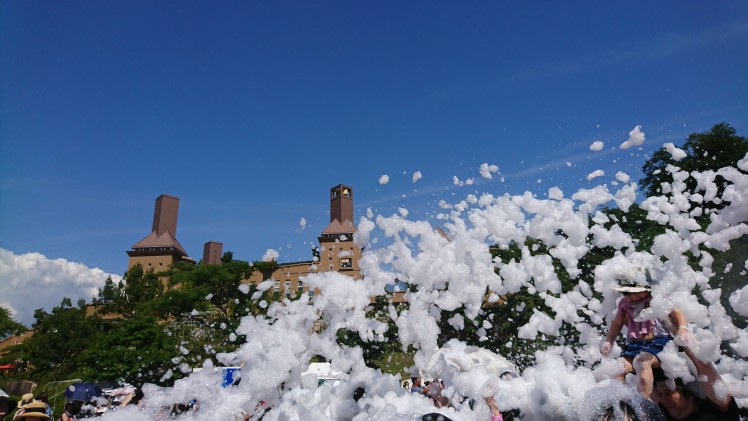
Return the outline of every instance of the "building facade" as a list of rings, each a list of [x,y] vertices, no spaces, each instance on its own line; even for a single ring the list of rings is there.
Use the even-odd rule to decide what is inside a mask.
[[[319,247],[313,251],[313,258],[309,261],[286,263],[281,263],[272,271],[256,271],[244,282],[256,285],[267,280],[274,280],[274,291],[282,296],[291,296],[300,293],[315,294],[303,282],[300,278],[312,273],[335,271],[358,279],[362,279],[359,263],[362,251],[360,247],[354,243],[353,238],[356,228],[353,222],[353,189],[349,186],[341,184],[330,188],[330,222],[318,237]]]
[[[195,262],[188,255],[176,238],[179,203],[179,198],[162,193],[156,200],[155,208],[151,233],[132,246],[132,250],[126,251],[129,257],[128,270],[139,263],[146,271],[150,269],[156,272],[164,271],[171,265],[180,261]]]
[[[308,261],[282,263],[278,262],[272,270],[257,270],[242,283],[256,285],[267,280],[276,281],[272,290],[281,296],[291,296],[300,293],[315,294],[303,282],[301,278],[312,273],[333,271],[342,273],[356,279],[362,279],[359,263],[362,252],[361,248],[353,242],[353,236],[355,232],[353,205],[353,189],[349,186],[341,184],[330,188],[330,222],[318,237],[319,246],[312,251],[312,259]],[[129,257],[128,270],[139,263],[145,271],[152,270],[157,273],[166,270],[173,264],[180,261],[194,262],[176,238],[179,204],[179,198],[163,194],[156,199],[151,233],[135,244],[127,253]],[[202,264],[221,264],[223,243],[210,241],[204,244]]]
[[[209,241],[204,244],[202,264],[219,264],[222,262],[223,244],[219,242]]]

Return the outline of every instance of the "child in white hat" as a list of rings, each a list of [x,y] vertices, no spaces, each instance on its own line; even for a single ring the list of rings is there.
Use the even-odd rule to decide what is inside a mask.
[[[622,377],[635,370],[640,378],[639,390],[646,398],[650,397],[653,387],[653,379],[652,368],[660,368],[660,361],[657,355],[672,338],[669,332],[658,319],[640,319],[640,312],[649,307],[652,299],[651,290],[651,281],[647,272],[637,271],[636,275],[618,280],[618,285],[612,288],[624,294],[619,302],[616,316],[611,325],[606,339],[601,346],[601,352],[605,357],[610,353],[614,341],[621,331],[624,325],[627,327],[627,341],[621,354],[625,361]],[[688,331],[686,317],[677,309],[673,309],[668,317],[676,334],[683,335]]]

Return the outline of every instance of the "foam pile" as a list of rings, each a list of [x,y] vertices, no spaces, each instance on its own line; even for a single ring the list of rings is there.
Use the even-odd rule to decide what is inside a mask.
[[[530,195],[469,195],[456,203],[441,202],[438,218],[447,235],[428,222],[409,220],[405,211],[389,216],[368,214],[359,221],[355,241],[366,249],[359,263],[365,279],[357,282],[339,273],[320,273],[304,278],[305,284],[322,292],[315,296],[269,304],[267,316],[246,317],[237,332],[248,339],[235,353],[220,355],[224,365],[243,365],[241,383],[235,387],[221,389],[209,361],[201,372],[177,381],[173,388],[146,387],[143,408],[128,408],[106,415],[103,420],[153,419],[161,407],[198,398],[201,408],[187,419],[230,420],[243,409],[251,414],[260,400],[273,407],[265,419],[294,419],[415,420],[425,413],[437,411],[429,399],[409,393],[400,386],[400,378],[365,366],[360,348],[339,346],[336,333],[341,329],[352,331],[371,344],[384,341],[388,323],[365,315],[372,296],[382,295],[386,287],[400,281],[414,287],[406,295],[410,308],[399,313],[391,306],[389,313],[403,345],[416,348],[414,373],[444,379],[444,395],[452,400],[453,407],[437,410],[456,420],[490,419],[483,397],[494,395],[501,408],[519,408],[527,419],[584,419],[596,409],[585,396],[627,397],[632,390],[611,379],[621,369],[617,345],[608,359],[601,356],[599,346],[615,314],[619,294],[611,288],[617,277],[645,266],[657,282],[649,313],[663,319],[675,307],[688,317],[693,335],[690,345],[699,358],[715,363],[724,380],[723,391],[732,393],[744,407],[748,401],[748,330],[737,328],[720,301],[723,292],[709,283],[719,268],[712,267],[714,260],[708,250],[727,251],[731,241],[748,233],[748,156],[735,168],[690,174],[670,165],[674,181],[662,187],[667,196],[648,197],[640,203],[650,219],[668,227],[647,252],[634,251],[635,240],[610,220],[599,208],[606,205],[626,212],[636,200],[636,186],[625,173],[616,174],[615,192],[605,185],[579,190],[567,198],[559,188],[549,189],[547,200]],[[464,307],[464,315],[471,320],[481,313],[486,290],[491,290],[489,302],[524,288],[542,298],[552,313],[526,308],[533,316],[516,332],[519,338],[555,337],[564,321],[579,331],[579,344],[554,346],[535,355],[536,364],[510,380],[500,379],[500,371],[459,355],[471,355],[465,344],[452,340],[447,353],[437,347],[440,313]],[[309,383],[303,376],[311,358],[318,355],[330,360],[332,369],[343,374],[338,385]],[[672,341],[660,355],[666,373],[693,381],[686,359]],[[582,279],[579,261],[593,247],[612,247],[616,255],[596,266],[593,279]],[[695,219],[703,210],[690,204],[724,201],[731,205],[711,214],[709,227],[703,231]],[[488,246],[507,247],[519,243],[522,257],[505,263],[492,257]],[[748,286],[730,294],[729,303],[737,314],[748,318]],[[552,261],[557,258],[577,285],[564,292]],[[541,240],[549,253],[538,254],[524,243],[529,238]],[[721,197],[717,197],[716,176],[732,183]],[[453,317],[449,322],[456,329],[464,329],[465,317]],[[685,181],[691,176],[699,183],[696,192],[688,192]],[[490,324],[479,328],[478,335],[491,336]],[[352,398],[359,387],[365,390],[360,400]],[[689,254],[700,262],[697,268],[689,264]],[[722,343],[730,344],[731,353],[721,350]],[[632,131],[633,143],[642,137]],[[626,380],[633,385],[637,379],[630,375]],[[748,260],[743,267],[731,269],[746,272]]]

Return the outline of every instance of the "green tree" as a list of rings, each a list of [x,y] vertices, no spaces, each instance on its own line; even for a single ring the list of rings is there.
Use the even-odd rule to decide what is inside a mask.
[[[97,297],[94,300],[94,304],[99,305],[113,305],[119,302],[126,295],[124,282],[120,281],[115,284],[111,277],[108,276],[103,287],[99,288]]]
[[[237,308],[237,301],[243,293],[238,289],[244,279],[249,278],[253,272],[253,268],[247,261],[233,260],[217,265],[212,265],[181,263],[174,264],[165,274],[169,279],[169,284],[179,289],[192,291],[193,296],[202,298],[205,302],[219,311],[227,321]],[[196,306],[204,308],[198,301]]]
[[[161,380],[173,365],[170,361],[179,355],[175,338],[167,334],[163,326],[154,318],[147,316],[138,316],[131,319],[113,321],[107,324],[106,330],[92,339],[77,359],[75,376],[89,380],[123,380],[140,386],[145,382],[163,385],[171,385],[175,379],[182,376],[177,369],[173,371],[177,374]]]
[[[641,188],[649,196],[659,195],[663,193],[663,184],[672,182],[672,175],[665,169],[669,165],[674,165],[687,172],[698,171],[717,170],[724,167],[736,167],[737,162],[745,157],[748,152],[748,138],[736,135],[736,130],[727,123],[723,122],[715,125],[709,131],[690,134],[681,148],[687,155],[679,161],[674,160],[672,156],[664,147],[657,150],[650,159],[646,161],[642,168],[644,176],[640,181]],[[718,187],[717,197],[721,196],[727,182],[719,175],[715,180]],[[725,206],[725,203],[716,204],[712,202],[698,205],[710,209],[718,209]],[[696,186],[696,179],[690,178],[686,180],[689,190],[693,192]]]
[[[180,364],[186,364],[192,367],[199,366],[207,359],[217,362],[215,357],[217,353],[234,351],[245,339],[234,333],[242,317],[250,314],[255,315],[268,311],[258,304],[261,299],[268,299],[272,291],[265,291],[259,300],[252,299],[258,289],[253,285],[242,285],[242,281],[250,277],[254,269],[247,261],[234,260],[232,252],[226,252],[222,264],[215,265],[180,263],[174,264],[162,275],[169,278],[169,289],[155,299],[141,305],[138,311],[147,313],[160,320],[169,320],[166,330],[174,339],[177,347],[182,351],[179,356]]]
[[[18,334],[23,332],[28,329],[23,325],[14,320],[11,314],[10,310],[0,305],[0,338],[8,337],[9,335]]]
[[[534,364],[534,352],[561,343],[575,343],[579,333],[567,322],[563,322],[558,335],[550,338],[540,333],[536,339],[522,339],[517,336],[519,328],[528,323],[535,310],[554,316],[553,312],[539,294],[529,291],[525,285],[518,292],[506,295],[497,303],[485,304],[480,315],[474,320],[465,319],[465,329],[461,332],[449,333],[453,328],[446,322],[454,313],[442,313],[443,339],[444,343],[454,335],[469,344],[483,347],[496,352],[512,360],[518,367],[523,368]],[[505,263],[522,260],[522,247],[515,242],[504,248],[490,247],[491,254]],[[569,292],[578,283],[584,281],[571,279],[560,260],[553,258],[553,266],[562,286],[562,292]],[[523,245],[534,255],[548,255],[549,251],[542,241],[528,238]],[[477,333],[485,321],[489,321],[491,328],[486,330],[486,338],[482,340]],[[580,279],[586,279],[585,270]],[[584,267],[584,261],[579,264]]]
[[[540,333],[536,339],[523,339],[518,337],[518,329],[529,322],[535,311],[543,312],[551,317],[555,316],[542,297],[526,285],[517,292],[503,296],[495,303],[484,303],[480,313],[473,320],[465,316],[464,306],[453,311],[442,311],[439,323],[440,328],[439,345],[441,346],[452,338],[456,338],[468,344],[482,347],[498,353],[513,361],[520,369],[535,364],[535,352],[555,345],[566,344],[575,347],[579,342],[579,334],[574,325],[563,321],[557,335],[549,336]],[[568,293],[580,284],[592,279],[595,267],[616,253],[612,248],[592,248],[577,264],[582,273],[573,280],[563,265],[556,257],[552,259],[554,270],[561,284],[561,293]],[[529,238],[523,244],[513,243],[504,248],[496,246],[490,248],[492,255],[505,263],[522,260],[522,249],[526,248],[532,255],[550,255],[548,248],[542,241]],[[464,327],[458,330],[448,321],[456,315],[463,317]],[[590,316],[579,310],[579,319],[591,324]],[[621,218],[623,225],[629,228],[632,221],[626,222]],[[548,291],[548,295],[559,296]],[[633,226],[640,228],[634,222]]]
[[[608,223],[603,224],[604,228],[611,229],[614,225],[618,225],[622,231],[629,235],[634,240],[636,251],[645,251],[651,249],[654,242],[655,237],[666,232],[666,227],[652,220],[647,219],[648,212],[635,203],[626,211],[616,208],[605,208],[601,210],[609,219]],[[608,250],[605,254],[608,258],[612,257],[612,250]]]
[[[104,313],[114,313],[122,315],[127,318],[133,317],[139,307],[146,305],[162,295],[165,289],[164,283],[159,278],[160,274],[155,273],[152,269],[145,271],[141,264],[136,264],[126,272],[123,280],[115,284],[110,278],[106,279],[104,286],[98,290],[98,297],[94,300],[94,304],[101,305]]]
[[[86,300],[79,300],[77,306],[73,306],[70,298],[63,298],[60,305],[54,307],[50,314],[39,308],[35,313],[34,335],[18,346],[14,353],[17,357],[29,362],[35,369],[31,375],[48,375],[53,372],[58,375],[69,374],[76,370],[80,354],[86,349],[101,329],[101,320],[97,317],[86,317]]]
[[[341,329],[336,332],[337,336],[337,342],[341,345],[351,347],[359,347],[363,352],[364,361],[369,367],[381,369],[386,372],[392,372],[389,367],[392,360],[392,355],[398,355],[402,353],[402,347],[399,336],[397,327],[394,320],[390,317],[390,312],[398,314],[407,308],[407,304],[393,304],[391,295],[378,295],[374,300],[371,305],[367,310],[366,317],[369,319],[376,320],[387,324],[388,328],[384,335],[384,341],[364,341],[357,332],[346,329]],[[398,371],[400,367],[396,367],[394,371]]]

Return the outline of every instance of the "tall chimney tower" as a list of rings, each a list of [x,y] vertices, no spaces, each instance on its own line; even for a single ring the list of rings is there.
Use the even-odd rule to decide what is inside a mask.
[[[194,262],[176,239],[176,232],[179,202],[179,198],[162,193],[156,200],[152,229],[151,233],[134,245],[127,253],[130,257],[128,265],[128,270],[137,264],[141,265],[144,270],[151,270],[155,272],[162,272],[175,262],[182,261]]]
[[[157,236],[161,236],[166,232],[170,233],[172,237],[176,238],[176,233],[178,213],[179,203],[179,198],[163,194],[156,199],[152,230]]]
[[[222,256],[223,243],[213,241],[209,241],[204,244],[204,249],[202,262],[205,264],[221,264],[221,260]]]
[[[348,186],[341,184],[331,188],[330,211],[330,223],[337,219],[341,224],[347,220],[353,222],[353,204],[352,189]]]

